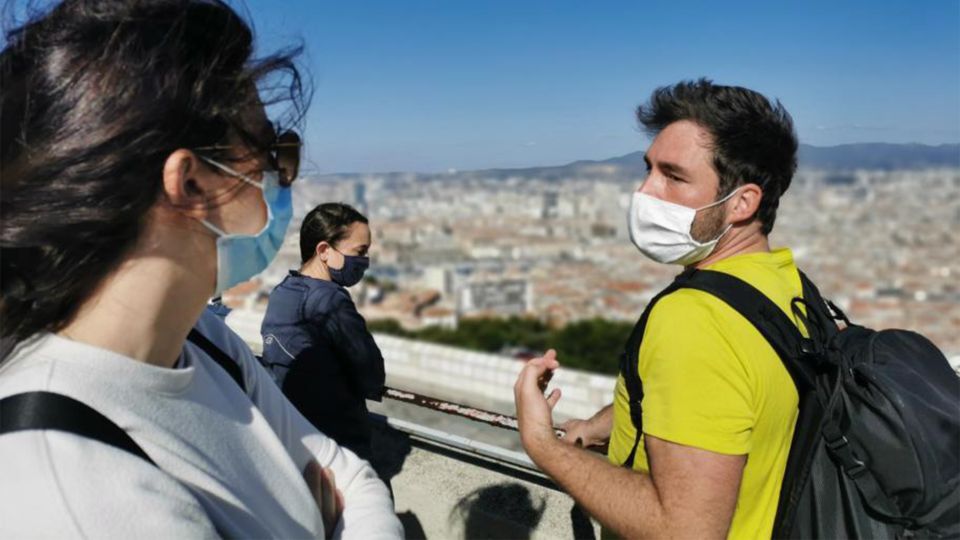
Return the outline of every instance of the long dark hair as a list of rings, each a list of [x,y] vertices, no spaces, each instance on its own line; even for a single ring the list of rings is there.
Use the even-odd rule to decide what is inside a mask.
[[[7,33],[7,45],[0,55],[0,189],[0,333],[3,339],[0,358],[17,342],[41,330],[55,331],[68,323],[78,307],[119,263],[141,235],[147,213],[162,193],[162,166],[175,149],[221,144],[238,136],[251,151],[262,151],[272,142],[251,119],[251,112],[262,106],[284,109],[280,119],[284,128],[301,122],[310,96],[293,61],[300,48],[288,49],[268,57],[253,59],[253,36],[250,27],[221,0],[66,0]]]
[[[344,203],[330,202],[318,205],[306,215],[301,225],[300,234],[300,241],[301,259],[304,264],[312,258],[315,252],[317,244],[324,240],[333,247],[347,236],[351,224],[358,222],[368,224],[368,219],[353,207]]]

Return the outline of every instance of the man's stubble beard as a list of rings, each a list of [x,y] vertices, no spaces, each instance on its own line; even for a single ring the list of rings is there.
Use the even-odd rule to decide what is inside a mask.
[[[691,235],[694,240],[702,243],[712,241],[722,234],[725,227],[724,221],[725,215],[723,204],[698,212],[691,227]]]

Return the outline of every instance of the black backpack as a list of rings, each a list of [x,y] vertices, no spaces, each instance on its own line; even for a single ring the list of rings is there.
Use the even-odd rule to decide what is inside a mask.
[[[793,299],[792,311],[810,333],[805,339],[789,317],[774,303],[748,283],[722,272],[688,269],[648,304],[629,338],[620,364],[629,395],[631,419],[637,428],[637,440],[624,466],[632,467],[642,430],[641,402],[644,394],[637,369],[638,354],[649,313],[660,298],[680,288],[700,289],[722,299],[753,324],[777,352],[798,389],[799,411],[782,487],[773,532],[774,538],[960,538],[960,380],[942,353],[924,336],[905,330],[876,331],[851,323],[839,308],[824,299],[811,281],[802,273],[803,298]]]

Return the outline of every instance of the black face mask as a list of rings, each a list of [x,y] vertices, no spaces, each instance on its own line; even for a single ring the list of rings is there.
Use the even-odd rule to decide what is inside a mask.
[[[337,269],[327,267],[332,281],[344,287],[350,287],[358,283],[362,278],[370,263],[369,257],[365,256],[354,256],[342,254],[344,258],[343,268]]]

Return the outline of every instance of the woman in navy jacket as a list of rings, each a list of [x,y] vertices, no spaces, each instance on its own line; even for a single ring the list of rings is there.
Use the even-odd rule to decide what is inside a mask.
[[[261,332],[264,341],[263,359],[288,398],[319,430],[366,459],[370,460],[370,428],[365,399],[381,400],[385,376],[382,355],[345,288],[358,284],[369,264],[368,251],[372,241],[367,218],[351,207],[340,203],[325,203],[314,208],[305,218],[301,226],[300,239],[302,265],[299,271],[294,270],[272,291]]]

